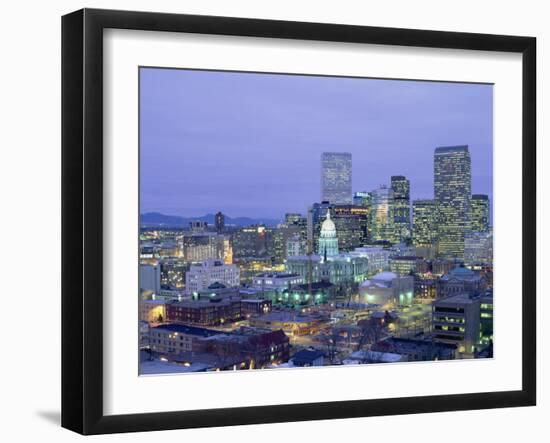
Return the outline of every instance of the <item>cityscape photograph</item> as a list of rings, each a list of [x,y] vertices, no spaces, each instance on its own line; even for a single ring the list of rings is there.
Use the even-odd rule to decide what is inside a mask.
[[[181,374],[258,369],[264,370],[409,362],[462,361],[493,357],[493,85],[488,84],[141,67],[139,73],[140,216],[139,243],[139,375]]]

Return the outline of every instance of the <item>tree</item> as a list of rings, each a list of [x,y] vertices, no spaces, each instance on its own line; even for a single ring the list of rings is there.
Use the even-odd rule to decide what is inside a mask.
[[[326,355],[330,363],[330,364],[334,364],[338,355],[339,351],[339,347],[342,340],[342,338],[338,332],[333,328],[332,328],[329,333],[322,335],[321,341],[324,346],[326,350]]]
[[[361,350],[368,345],[372,345],[378,342],[382,337],[383,332],[385,327],[385,319],[378,319],[371,317],[367,319],[359,321],[358,325],[361,329],[357,347],[357,350]]]

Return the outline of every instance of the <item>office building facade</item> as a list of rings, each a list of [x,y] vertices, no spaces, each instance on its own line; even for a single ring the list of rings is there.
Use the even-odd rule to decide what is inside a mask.
[[[489,213],[490,209],[489,198],[487,195],[481,194],[474,194],[471,198],[471,211],[470,230],[474,232],[487,232],[489,229]]]
[[[393,214],[394,236],[394,241],[401,242],[411,237],[410,216],[410,181],[403,176],[391,176],[391,187],[393,194]]]
[[[464,236],[470,225],[471,177],[471,160],[468,146],[437,147],[434,151],[434,195],[438,205],[439,212],[438,235],[438,252],[441,257],[463,258],[464,254]]]
[[[321,200],[329,202],[333,204],[352,204],[352,157],[351,153],[339,152],[326,152],[321,155]]]

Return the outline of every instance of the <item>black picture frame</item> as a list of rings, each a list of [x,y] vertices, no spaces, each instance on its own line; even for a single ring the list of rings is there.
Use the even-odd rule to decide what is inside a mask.
[[[82,434],[97,434],[326,419],[526,406],[536,405],[536,100],[536,38],[526,37],[416,30],[222,17],[84,9],[64,16],[62,20],[62,426]],[[522,54],[523,73],[522,126],[523,185],[522,228],[522,389],[514,391],[297,404],[106,416],[103,412],[102,272],[103,264],[103,97],[103,30],[109,28],[325,41],[508,52]]]

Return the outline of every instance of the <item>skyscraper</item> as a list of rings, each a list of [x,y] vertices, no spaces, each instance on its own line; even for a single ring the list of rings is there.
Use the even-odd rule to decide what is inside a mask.
[[[225,225],[225,217],[223,213],[222,212],[218,212],[215,216],[215,225],[217,233],[220,234],[224,231]]]
[[[331,209],[331,218],[334,222],[338,233],[338,246],[340,252],[348,252],[358,247],[364,246],[368,240],[369,209],[363,206],[349,205],[334,205]]]
[[[471,160],[467,144],[462,146],[438,147],[434,153],[434,193],[439,209],[438,237],[439,241],[439,254],[444,257],[463,258],[464,254],[464,236],[469,227],[471,191]]]
[[[413,229],[412,236],[413,244],[417,247],[434,246],[437,240],[437,231],[438,227],[437,218],[437,202],[434,200],[421,199],[423,200],[414,200],[412,205],[413,209]]]
[[[410,226],[410,181],[403,176],[391,176],[391,186],[393,193],[393,213],[394,235],[395,241],[400,242],[410,237],[411,233]]]
[[[321,157],[321,200],[329,202],[333,204],[352,204],[352,157],[351,153],[346,153],[324,152]]]
[[[489,229],[489,196],[482,194],[475,194],[471,196],[470,225],[470,230],[476,232],[487,232]]]
[[[373,241],[385,241],[394,242],[393,211],[393,191],[385,185],[383,185],[371,192],[372,200],[372,205],[370,213],[370,222],[371,232],[370,239]]]

